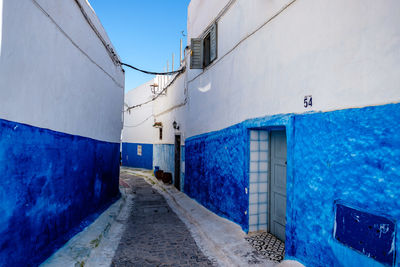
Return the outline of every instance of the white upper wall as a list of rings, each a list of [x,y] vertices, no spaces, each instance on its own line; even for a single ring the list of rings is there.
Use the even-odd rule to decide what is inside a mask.
[[[124,112],[124,126],[122,134],[122,142],[133,143],[140,143],[153,144],[153,126],[154,122],[153,113],[153,105],[154,101],[136,108],[131,109],[130,112]],[[152,99],[153,96],[150,85],[154,84],[154,79],[151,80],[144,84],[143,84],[136,88],[131,90],[125,94],[125,110],[129,107],[143,103],[144,103]]]
[[[155,128],[153,130],[153,139],[155,144],[174,144],[175,140],[175,135],[180,133],[181,137],[182,144],[184,143],[185,135],[184,136],[185,128],[186,100],[185,89],[186,73],[183,73],[176,78],[174,82],[170,84],[165,93],[159,97],[154,101],[153,111],[154,117],[157,122],[162,122],[163,126],[163,137],[161,141],[159,138],[159,129]],[[179,130],[173,128],[173,122],[175,121],[179,127]]]
[[[2,24],[2,29],[0,65],[0,118],[71,134],[84,136],[104,141],[119,142],[122,128],[122,114],[124,83],[124,74],[121,67],[115,65],[101,42],[84,18],[76,3],[70,0],[49,1],[45,0],[37,0],[41,8],[32,0],[3,0],[3,11],[0,20]],[[85,1],[80,0],[82,5],[96,27],[108,44],[110,42],[95,14]]]
[[[290,1],[256,0],[237,0],[218,21],[218,57],[215,62],[204,70],[188,70],[188,88],[189,100],[186,119],[186,137],[224,128],[247,119],[282,113],[301,113],[309,111],[324,111],[391,103],[400,101],[400,3],[395,0],[356,0],[352,1],[338,0],[319,1],[315,0],[298,0],[286,8]],[[215,1],[192,0],[189,7],[188,30],[188,37],[199,37],[214,18],[214,14],[218,14]],[[306,109],[302,106],[305,95],[313,95],[313,107]]]
[[[192,0],[188,7],[188,17],[187,21],[188,35],[187,41],[190,46],[190,38],[198,38],[203,32],[211,23],[212,21],[216,19],[218,15],[223,9],[231,0],[209,0],[205,1],[201,0]]]

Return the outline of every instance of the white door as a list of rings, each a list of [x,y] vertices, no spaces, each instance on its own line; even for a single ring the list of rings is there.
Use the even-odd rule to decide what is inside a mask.
[[[286,209],[286,166],[287,154],[286,133],[283,131],[271,131],[271,167],[270,200],[270,232],[277,237],[283,241],[285,241]]]

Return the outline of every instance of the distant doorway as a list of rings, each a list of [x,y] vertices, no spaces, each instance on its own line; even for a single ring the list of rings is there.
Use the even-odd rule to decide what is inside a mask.
[[[180,171],[181,159],[181,136],[179,135],[175,135],[175,155],[174,180],[174,185],[179,191],[180,189],[180,175],[181,169]]]

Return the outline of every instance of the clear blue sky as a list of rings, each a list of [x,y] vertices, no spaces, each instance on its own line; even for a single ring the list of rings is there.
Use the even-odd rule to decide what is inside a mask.
[[[179,40],[183,37],[183,47],[186,47],[186,38],[181,35],[182,30],[186,33],[187,8],[190,0],[88,0],[91,4],[123,62],[142,69],[159,72],[163,72],[167,59],[169,63],[171,69],[172,53],[175,53],[175,70],[178,66],[179,58]],[[151,79],[152,75],[147,75],[136,71],[125,68],[125,91],[132,89]]]

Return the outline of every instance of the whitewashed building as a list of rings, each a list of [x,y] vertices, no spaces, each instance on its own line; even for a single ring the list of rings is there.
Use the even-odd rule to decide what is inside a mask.
[[[192,0],[188,8],[188,45],[191,55],[185,60],[186,70],[168,88],[166,94],[153,102],[153,114],[158,126],[162,126],[162,141],[159,136],[160,128],[154,128],[153,165],[174,173],[180,173],[179,182],[174,178],[175,185],[210,210],[240,225],[244,231],[267,230],[285,242],[285,258],[298,260],[307,266],[399,266],[398,252],[400,243],[397,232],[400,216],[400,125],[400,3],[396,1],[324,1],[308,0],[274,1],[217,0],[210,1]],[[184,153],[178,153],[177,144],[184,145]]]
[[[131,90],[125,94],[124,113],[124,123],[122,135],[122,165],[129,167],[151,169],[153,168],[153,126],[154,122],[153,115],[153,92],[155,84],[155,79],[152,79],[138,87]]]
[[[184,171],[184,128],[185,111],[187,99],[185,88],[185,83],[186,73],[171,75],[161,75],[156,77],[136,88],[131,90],[125,94],[125,100],[124,123],[122,142],[122,165],[128,167],[152,169],[156,167],[166,172],[170,172],[173,177],[173,182],[180,191],[183,187]]]
[[[124,83],[124,72],[118,64],[119,60],[108,37],[91,7],[85,0],[75,0],[48,1],[44,0],[0,0],[0,213],[0,266],[37,266],[78,231],[84,227],[115,199],[119,197],[118,181],[119,177],[119,146],[121,136]]]
[[[383,265],[398,266],[399,239],[395,237],[400,215],[399,189],[400,185],[400,114],[400,3],[396,1],[332,1],[296,0],[292,1],[238,0],[210,1],[192,0],[188,9],[188,40],[192,39],[192,68],[187,73],[188,102],[185,117],[185,173],[184,192],[218,214],[240,224],[245,231],[267,230],[286,242],[286,258],[296,259],[308,266],[377,266]]]

